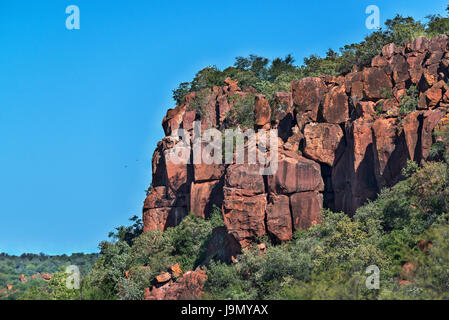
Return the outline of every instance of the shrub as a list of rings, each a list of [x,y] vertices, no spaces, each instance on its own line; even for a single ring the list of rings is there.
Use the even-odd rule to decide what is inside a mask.
[[[418,106],[419,100],[419,92],[415,85],[411,85],[409,89],[407,89],[407,94],[401,97],[401,101],[399,105],[399,112],[401,116],[404,116],[411,112],[416,110]]]
[[[226,122],[230,128],[234,128],[239,126],[243,129],[254,128],[254,117],[255,95],[248,93],[244,98],[238,95],[228,96],[229,103],[233,104],[233,108],[228,113],[226,117]]]

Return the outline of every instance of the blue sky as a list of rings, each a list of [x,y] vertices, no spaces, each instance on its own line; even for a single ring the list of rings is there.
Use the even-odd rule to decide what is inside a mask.
[[[371,4],[379,5],[382,21],[399,13],[421,19],[429,13],[443,13],[448,1],[359,1],[273,1],[150,1],[50,0],[44,1],[0,0],[0,251],[16,254],[27,252],[55,254],[97,251],[98,242],[107,238],[107,233],[133,215],[140,215],[146,189],[151,182],[151,157],[157,142],[163,135],[161,121],[167,109],[173,106],[171,91],[181,82],[191,80],[195,72],[208,65],[216,65],[221,68],[232,65],[235,57],[253,53],[271,58],[292,53],[298,62],[312,53],[323,55],[329,48],[337,49],[346,44],[362,40],[369,32],[365,27],[365,8]],[[65,27],[65,8],[72,3],[80,8],[81,29],[69,31]]]

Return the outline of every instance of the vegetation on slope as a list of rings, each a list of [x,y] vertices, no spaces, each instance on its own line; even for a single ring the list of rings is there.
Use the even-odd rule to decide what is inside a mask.
[[[438,133],[440,142],[444,147],[439,155],[439,161],[427,162],[421,167],[411,161],[403,171],[405,179],[392,188],[383,190],[377,200],[360,207],[352,218],[343,213],[335,213],[327,210],[323,211],[323,223],[305,231],[297,231],[293,240],[280,245],[273,245],[266,237],[258,239],[268,247],[264,253],[256,246],[245,250],[236,263],[228,264],[212,261],[206,264],[205,253],[213,228],[222,225],[221,211],[217,208],[207,221],[192,215],[184,219],[180,225],[165,232],[152,232],[143,234],[140,220],[134,218],[134,224],[128,227],[121,227],[111,234],[111,240],[100,244],[101,253],[91,272],[82,279],[81,290],[68,290],[61,285],[64,279],[62,274],[44,290],[37,288],[28,290],[23,298],[43,299],[57,296],[69,299],[142,299],[145,288],[151,287],[153,278],[175,263],[179,263],[184,271],[199,267],[207,269],[208,278],[205,287],[204,299],[449,299],[449,178],[449,128],[442,132]],[[366,268],[375,264],[380,270],[380,290],[366,289]]]
[[[12,290],[6,290],[0,294],[0,300],[5,299],[15,300],[22,296],[29,288],[42,288],[47,289],[49,283],[39,277],[38,273],[43,274],[45,273],[53,275],[71,265],[78,266],[82,275],[88,273],[98,257],[98,254],[90,254],[76,253],[69,256],[65,255],[55,256],[49,256],[42,253],[38,255],[34,254],[23,254],[20,256],[14,256],[2,253],[0,255],[0,290],[6,289],[8,284],[12,286]],[[25,282],[21,282],[20,279],[22,275],[28,280]],[[34,275],[38,275],[34,278],[30,278]]]
[[[305,77],[325,75],[338,75],[350,72],[354,66],[363,66],[369,64],[372,58],[380,53],[384,45],[393,42],[399,46],[419,36],[426,36],[430,37],[440,34],[449,34],[449,18],[438,15],[429,15],[425,23],[415,20],[411,17],[405,17],[398,15],[393,19],[386,20],[385,27],[370,34],[362,42],[346,45],[337,52],[330,48],[324,57],[312,55],[304,59],[303,65],[299,66],[295,65],[295,59],[290,54],[283,58],[276,58],[272,60],[255,55],[247,57],[237,57],[233,66],[221,70],[214,66],[209,66],[199,71],[192,81],[181,83],[173,92],[173,98],[178,105],[183,103],[185,95],[191,92],[222,85],[223,81],[228,77],[238,81],[241,88],[254,87],[259,93],[264,94],[271,100],[276,91],[289,91],[291,82]],[[449,5],[447,11],[449,12]]]

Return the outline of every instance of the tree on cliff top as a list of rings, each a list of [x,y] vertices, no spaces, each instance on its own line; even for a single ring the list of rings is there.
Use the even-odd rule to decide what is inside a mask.
[[[247,57],[237,57],[233,67],[228,67],[222,71],[215,66],[209,66],[199,71],[191,82],[182,82],[177,89],[173,90],[173,98],[178,105],[183,103],[185,95],[191,92],[222,85],[223,81],[228,77],[239,81],[239,84],[243,89],[250,86],[254,87],[259,93],[265,94],[269,100],[275,91],[288,90],[291,81],[310,76],[318,76],[326,74],[335,75],[347,73],[356,65],[364,66],[368,64],[374,56],[378,55],[386,44],[393,42],[398,45],[402,45],[406,42],[410,42],[415,38],[422,35],[431,37],[440,34],[449,34],[449,17],[443,17],[439,15],[430,15],[425,18],[429,21],[424,23],[413,18],[397,15],[392,19],[387,20],[384,27],[371,33],[361,42],[346,45],[337,52],[330,48],[324,57],[313,55],[305,58],[301,66],[294,65],[295,59],[290,53],[284,58],[276,58],[272,60],[267,58],[252,54]],[[447,11],[449,12],[449,5]]]

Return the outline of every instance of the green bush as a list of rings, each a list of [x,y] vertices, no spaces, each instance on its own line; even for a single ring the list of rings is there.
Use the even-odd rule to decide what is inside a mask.
[[[234,95],[228,96],[229,103],[233,104],[233,107],[226,116],[226,122],[229,128],[235,128],[239,126],[243,129],[249,129],[254,127],[255,118],[254,117],[255,95],[248,93],[244,98],[238,95]]]
[[[419,92],[415,85],[411,85],[409,89],[407,89],[407,94],[401,97],[401,101],[399,105],[399,115],[404,116],[411,112],[415,111],[417,109],[419,101]]]

